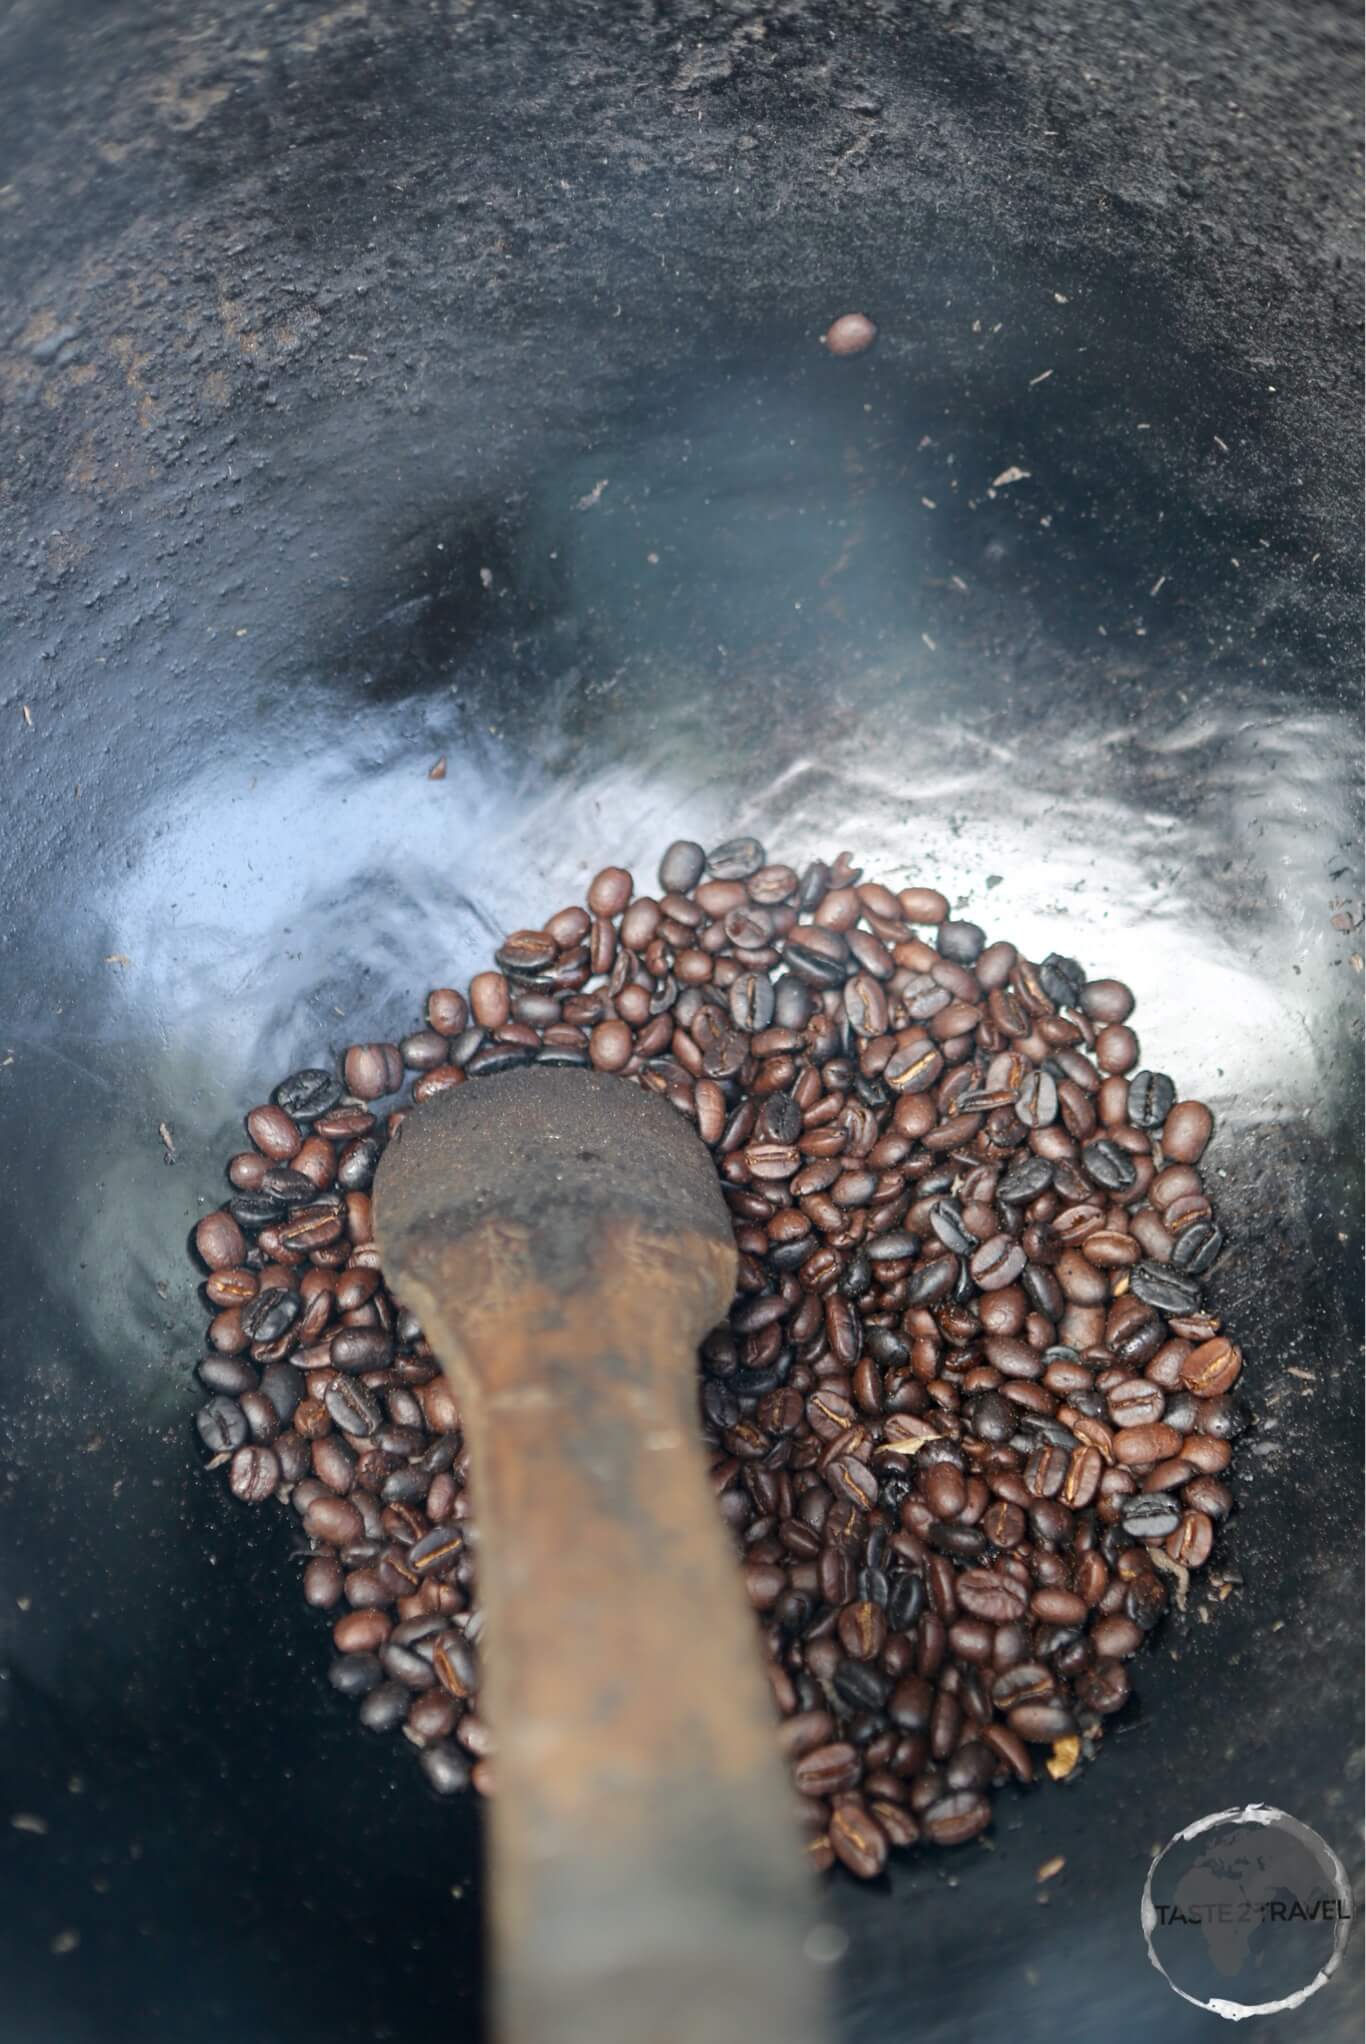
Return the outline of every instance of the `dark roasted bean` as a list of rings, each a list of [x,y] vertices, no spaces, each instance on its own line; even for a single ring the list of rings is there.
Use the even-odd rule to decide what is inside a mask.
[[[281,1220],[287,1211],[284,1202],[261,1192],[240,1194],[229,1203],[228,1212],[241,1228],[253,1233]]]
[[[213,1454],[230,1453],[243,1446],[248,1437],[248,1422],[240,1405],[231,1397],[220,1395],[211,1399],[196,1413],[196,1426],[205,1447]]]
[[[1043,1129],[1055,1121],[1058,1110],[1058,1092],[1054,1079],[1046,1070],[1034,1070],[1027,1073],[1021,1083],[1014,1104],[1014,1110],[1018,1118],[1030,1129]]]
[[[1135,1128],[1160,1130],[1174,1104],[1176,1096],[1174,1084],[1166,1074],[1143,1070],[1136,1073],[1129,1082],[1127,1101],[1129,1119]]]
[[[297,1293],[281,1288],[272,1288],[258,1293],[242,1314],[242,1327],[252,1341],[267,1344],[275,1341],[295,1323],[301,1312],[301,1302]]]
[[[995,1624],[1006,1623],[1022,1617],[1028,1602],[1028,1590],[1014,1577],[996,1569],[974,1568],[965,1571],[957,1583],[958,1600],[964,1608],[975,1616]]]
[[[753,837],[740,837],[721,844],[706,854],[706,870],[713,879],[727,881],[742,881],[750,878],[765,866],[767,855],[761,843]],[[663,870],[661,866],[661,885],[663,878]]]
[[[862,1761],[856,1748],[847,1742],[836,1741],[809,1749],[798,1757],[793,1768],[793,1778],[798,1789],[804,1795],[822,1798],[850,1792],[857,1786],[862,1774]]]
[[[1094,1183],[1109,1191],[1126,1191],[1136,1183],[1137,1173],[1132,1158],[1110,1138],[1103,1138],[1083,1148],[1081,1160],[1084,1171]]]
[[[866,1806],[856,1798],[846,1797],[837,1802],[831,1816],[828,1829],[829,1842],[836,1858],[858,1878],[872,1879],[882,1872],[888,1853],[888,1840],[885,1832]]]
[[[385,1732],[397,1729],[406,1716],[409,1703],[409,1693],[400,1683],[391,1680],[382,1682],[365,1695],[359,1713],[360,1722],[370,1731]]]
[[[920,1821],[923,1836],[937,1846],[950,1846],[965,1843],[981,1834],[990,1822],[990,1802],[986,1796],[971,1790],[961,1790],[942,1795],[923,1811]]]
[[[332,1072],[319,1068],[310,1068],[293,1073],[277,1087],[272,1097],[276,1105],[296,1122],[313,1122],[336,1106],[342,1097],[342,1087]]]
[[[339,1376],[328,1388],[322,1401],[333,1422],[341,1431],[354,1435],[367,1436],[376,1432],[381,1423],[380,1409],[371,1395],[355,1380]]]
[[[880,1709],[886,1700],[892,1686],[889,1680],[872,1668],[858,1661],[843,1659],[836,1664],[833,1676],[833,1685],[839,1698],[852,1709],[874,1711]]]
[[[332,1369],[355,1375],[387,1368],[393,1353],[393,1337],[381,1329],[362,1327],[344,1327],[331,1337],[328,1353]]]
[[[290,1208],[316,1199],[318,1188],[312,1179],[300,1171],[277,1165],[262,1176],[259,1189],[268,1197]]]
[[[1008,1204],[1024,1204],[1036,1198],[1050,1186],[1053,1176],[1053,1168],[1046,1159],[1031,1154],[1020,1159],[998,1182],[997,1199]]]
[[[976,924],[965,921],[946,921],[940,923],[936,938],[937,948],[941,956],[957,964],[971,966],[976,962],[985,947],[985,934]]]
[[[1197,1277],[1189,1271],[1144,1261],[1135,1265],[1130,1274],[1130,1288],[1132,1295],[1167,1316],[1181,1316],[1199,1311],[1202,1288]]]
[[[398,1644],[392,1639],[380,1649],[381,1665],[387,1676],[409,1690],[422,1690],[432,1687],[437,1679],[432,1665],[410,1647]]]
[[[731,983],[728,996],[730,1017],[736,1029],[749,1036],[767,1030],[773,1022],[776,1002],[773,983],[767,974],[752,969],[741,972]]]
[[[677,840],[669,846],[661,859],[658,869],[658,883],[662,894],[688,895],[700,881],[707,866],[707,856],[702,846],[691,841]]]
[[[1126,1534],[1136,1540],[1160,1540],[1175,1531],[1181,1520],[1181,1509],[1168,1494],[1161,1492],[1145,1492],[1121,1499],[1120,1520]]]
[[[1189,1277],[1202,1276],[1214,1267],[1226,1245],[1224,1234],[1211,1219],[1198,1219],[1178,1232],[1172,1252],[1172,1261],[1177,1268]]]
[[[1072,1711],[1066,1704],[1055,1697],[1043,1701],[1018,1703],[1008,1711],[1007,1722],[1010,1729],[1026,1742],[1032,1744],[1051,1744],[1075,1731],[1076,1725]]]
[[[470,1781],[470,1763],[458,1748],[446,1742],[427,1747],[420,1755],[419,1763],[430,1787],[440,1795],[453,1794],[467,1787]]]
[[[206,1358],[197,1365],[197,1373],[205,1388],[215,1393],[236,1396],[258,1387],[258,1374],[254,1367],[239,1355],[217,1354]]]
[[[375,1653],[357,1653],[345,1654],[334,1660],[328,1672],[328,1678],[332,1687],[344,1696],[354,1699],[366,1698],[383,1681],[383,1671]]]
[[[272,1495],[278,1487],[281,1473],[278,1459],[270,1447],[261,1445],[243,1445],[233,1455],[229,1470],[229,1481],[233,1495],[241,1501],[254,1504],[263,1502]]]

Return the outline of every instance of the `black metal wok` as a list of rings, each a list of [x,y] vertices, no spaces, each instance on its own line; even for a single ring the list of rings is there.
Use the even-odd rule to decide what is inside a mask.
[[[1356,222],[1347,198],[1358,81],[1355,13],[1341,5],[733,5],[223,4],[17,0],[0,23],[0,1191],[4,1297],[0,1408],[0,1940],[9,2044],[348,2044],[476,2036],[480,2009],[477,1811],[430,1799],[403,1743],[372,1740],[325,1686],[326,1630],[298,1598],[288,1514],[244,1514],[200,1468],[189,1426],[202,1321],[185,1242],[262,1087],[322,1053],[409,1027],[424,991],[482,965],[495,935],[557,906],[608,856],[648,874],[668,838],[753,831],[794,862],[847,845],[872,873],[944,885],[991,929],[1132,981],[1146,1054],[1216,1105],[1220,1211],[1235,1233],[1213,1295],[1249,1358],[1239,1509],[1220,1552],[1231,1593],[1166,1625],[1099,1763],[1067,1787],[1001,1798],[991,1847],[909,1859],[873,1891],[830,1885],[843,2040],[1200,2039],[1213,2027],[1147,1964],[1137,1914],[1149,1854],[1182,1823],[1255,1798],[1316,1826],[1351,1863],[1360,1801],[1360,915]],[[1342,2041],[1360,2034],[1359,1938],[1340,1974],[1274,2035]],[[873,352],[837,362],[818,343],[830,318],[859,308],[880,323]]]

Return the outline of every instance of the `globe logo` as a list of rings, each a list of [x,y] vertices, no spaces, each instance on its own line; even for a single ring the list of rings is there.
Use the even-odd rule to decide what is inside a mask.
[[[1349,1879],[1335,1852],[1316,1832],[1283,1812],[1264,1804],[1207,1815],[1176,1834],[1154,1859],[1145,1884],[1140,1915],[1150,1960],[1175,1991],[1192,2004],[1233,2021],[1295,2008],[1322,1987],[1338,1966],[1351,1929],[1353,1902]]]

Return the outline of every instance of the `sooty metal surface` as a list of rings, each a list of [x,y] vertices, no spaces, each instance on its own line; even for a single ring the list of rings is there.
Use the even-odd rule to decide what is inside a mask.
[[[326,1626],[302,1607],[288,1516],[231,1507],[188,1429],[202,1319],[185,1242],[252,1105],[284,1071],[415,1020],[424,991],[486,963],[496,937],[568,900],[607,858],[649,877],[667,839],[751,830],[793,863],[847,843],[873,874],[939,883],[990,930],[1132,981],[1146,1060],[1211,1100],[1221,1118],[1210,1170],[1234,1242],[1211,1292],[1248,1356],[1249,1437],[1222,1557],[1239,1586],[1165,1628],[1099,1764],[1068,1787],[1001,1798],[992,1849],[912,1859],[875,1892],[831,1886],[844,2041],[1208,2037],[1144,1959],[1137,1907],[1151,1847],[1204,1812],[1263,1798],[1316,1826],[1351,1860],[1360,1798],[1360,893],[1356,343],[1346,145],[1355,133],[1356,23],[1337,6],[943,6],[551,8],[339,6],[30,5],[0,24],[0,389],[7,558],[0,562],[0,1198],[4,1268],[0,1555],[0,1813],[41,1817],[45,1833],[0,1826],[7,2036],[17,2044],[360,2044],[475,2033],[479,2007],[476,1811],[429,1801],[403,1742],[372,1741],[325,1686]],[[1350,1964],[1275,2037],[1357,2037],[1360,1987]],[[873,352],[837,363],[817,343],[830,317],[859,305],[880,322]],[[1037,1898],[1034,1869],[1056,1854],[1067,1867]]]

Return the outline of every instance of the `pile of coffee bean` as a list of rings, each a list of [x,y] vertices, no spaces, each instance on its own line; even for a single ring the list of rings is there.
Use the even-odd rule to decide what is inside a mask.
[[[700,1350],[700,1421],[719,1509],[734,1537],[814,1864],[874,1877],[894,1845],[962,1843],[985,1830],[993,1785],[1072,1772],[1130,1696],[1129,1661],[1209,1552],[1233,1500],[1224,1480],[1242,1418],[1231,1396],[1243,1361],[1202,1294],[1225,1243],[1197,1168],[1213,1129],[1210,1111],[1141,1063],[1129,989],[1055,953],[1036,963],[962,919],[938,890],[865,882],[846,854],[798,873],[743,837],[715,848],[670,845],[650,897],[619,867],[598,872],[580,905],[511,935],[467,990],[434,989],[423,1025],[400,1042],[353,1045],[341,1067],[296,1071],[245,1118],[251,1145],[229,1161],[232,1197],[196,1228],[212,1310],[198,1432],[240,1500],[286,1499],[301,1523],[304,1598],[334,1616],[331,1680],[373,1731],[403,1728],[437,1790],[494,1788],[493,1738],[480,1713],[478,1542],[458,1406],[413,1317],[385,1289],[372,1239],[370,1186],[384,1147],[413,1101],[531,1061],[617,1072],[666,1097],[710,1145],[734,1223],[740,1278],[730,1316]]]

